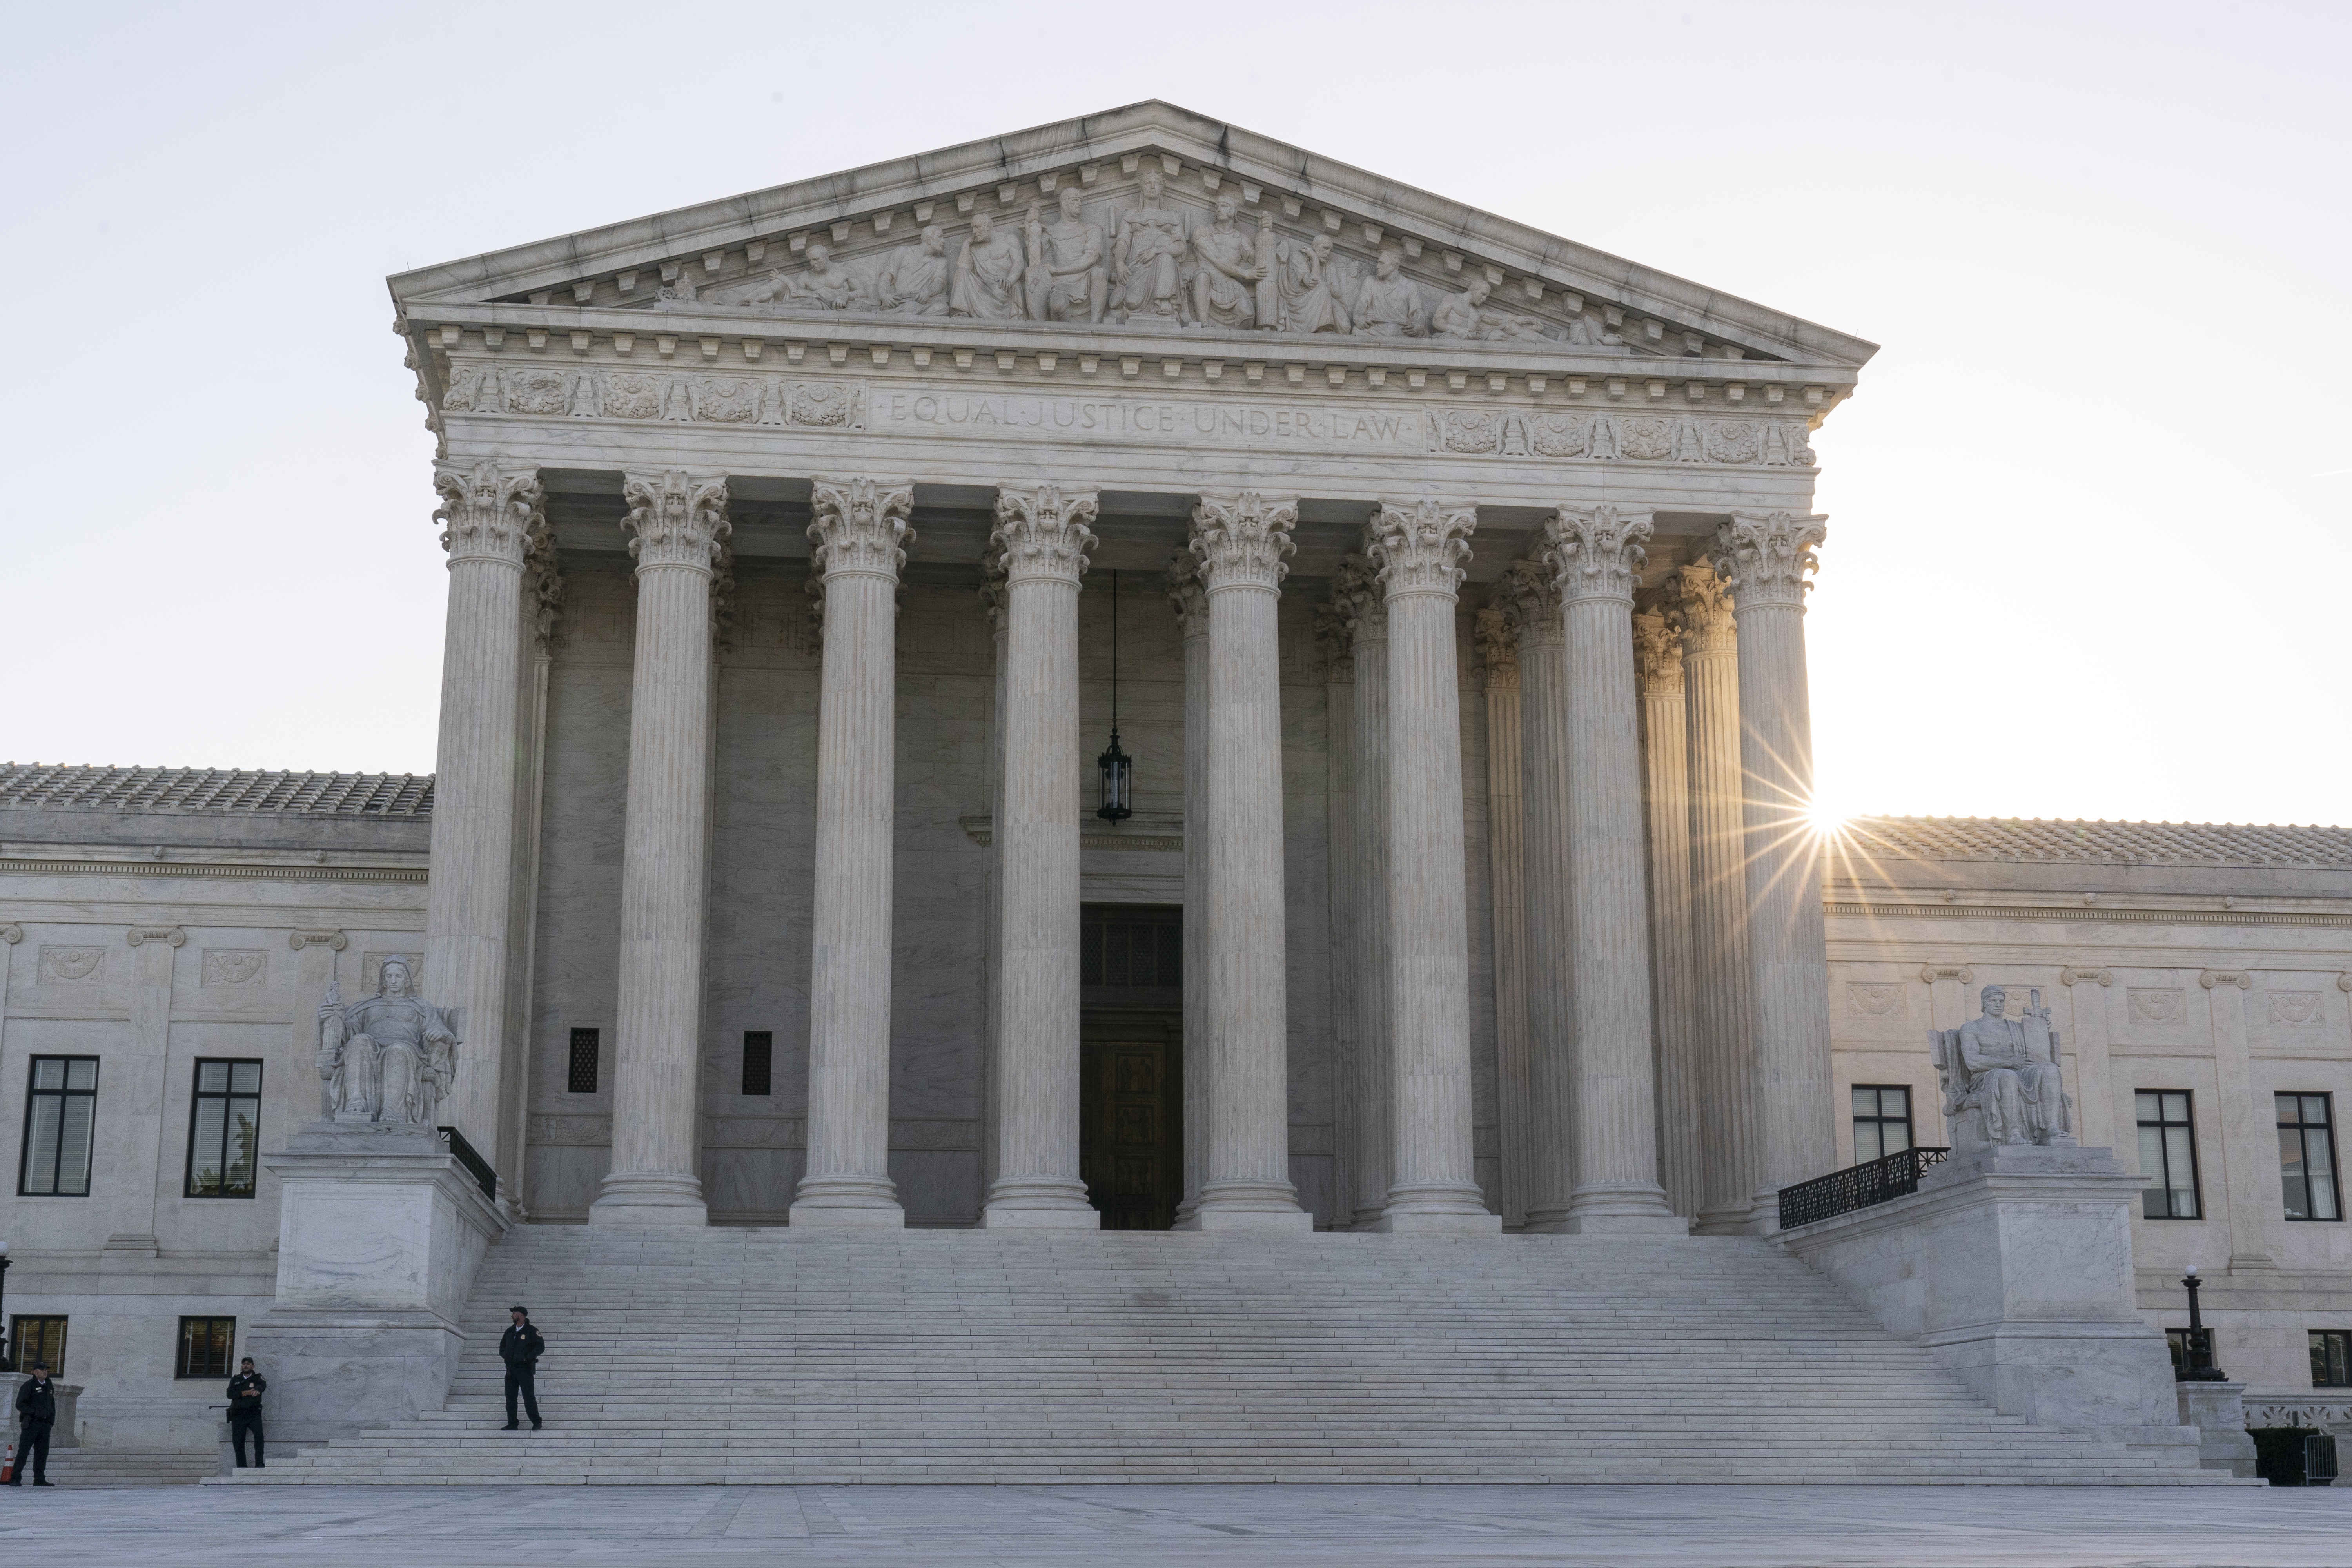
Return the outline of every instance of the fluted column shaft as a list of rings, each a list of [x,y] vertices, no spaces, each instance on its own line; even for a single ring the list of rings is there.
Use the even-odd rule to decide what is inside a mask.
[[[1077,640],[1077,592],[1094,536],[1086,525],[1097,513],[1095,495],[1047,486],[1000,491],[992,542],[1003,553],[1008,580],[1003,800],[994,834],[1002,866],[999,1048],[996,1060],[999,1169],[982,1217],[986,1226],[1095,1228],[1099,1224],[1079,1173],[1079,898]]]
[[[1355,999],[1364,982],[1357,970],[1360,894],[1358,875],[1354,666],[1347,615],[1335,600],[1316,606],[1315,628],[1324,688],[1326,726],[1327,898],[1329,968],[1328,982],[1333,1121],[1331,1226],[1346,1229],[1352,1220],[1360,1136]]]
[[[1802,620],[1807,578],[1826,530],[1819,520],[1782,513],[1738,515],[1718,531],[1715,563],[1732,592],[1738,620],[1746,862],[1762,1169],[1754,1197],[1753,1222],[1768,1228],[1777,1223],[1776,1189],[1823,1173],[1837,1166],[1818,837],[1811,825],[1812,776],[1808,688]]]
[[[896,597],[911,501],[911,485],[861,479],[815,480],[813,491],[814,570],[822,572],[824,593],[814,874],[807,1162],[791,1212],[793,1226],[896,1227],[904,1220],[888,1172],[894,815]]]
[[[1216,814],[1210,850],[1206,936],[1212,1074],[1208,1097],[1207,1168],[1188,1228],[1313,1228],[1288,1178],[1285,909],[1278,595],[1297,511],[1295,501],[1244,491],[1204,494],[1194,514],[1192,545],[1210,607],[1208,795]]]
[[[1604,506],[1585,512],[1563,509],[1548,529],[1561,584],[1567,649],[1565,690],[1573,1037],[1576,1060],[1574,1185],[1567,1225],[1570,1231],[1685,1233],[1688,1225],[1672,1213],[1658,1180],[1650,952],[1632,629],[1633,594],[1653,524],[1647,515]]]
[[[1477,638],[1484,664],[1488,793],[1487,832],[1493,952],[1495,1031],[1500,1149],[1496,1194],[1506,1226],[1524,1224],[1533,1179],[1533,1137],[1528,1013],[1523,787],[1523,721],[1516,613],[1493,594],[1478,615]]]
[[[1750,1229],[1754,1192],[1761,1180],[1752,1025],[1740,752],[1738,644],[1729,597],[1720,579],[1706,565],[1690,565],[1670,578],[1667,617],[1683,640],[1691,872],[1691,925],[1697,985],[1704,1184],[1696,1228],[1702,1234],[1736,1234]]]
[[[618,962],[612,1166],[590,1215],[593,1222],[703,1224],[707,1216],[696,1164],[711,717],[711,593],[715,565],[729,530],[725,483],[674,471],[625,479],[638,584]]]
[[[1370,550],[1380,563],[1388,611],[1390,643],[1390,957],[1388,969],[1393,1085],[1391,1187],[1379,1228],[1393,1231],[1500,1229],[1475,1179],[1470,1083],[1467,930],[1455,598],[1475,513],[1424,500],[1409,509],[1384,506],[1372,517]]]
[[[1512,563],[1502,581],[1513,590],[1517,608],[1521,680],[1522,813],[1526,874],[1525,901],[1533,1179],[1526,1224],[1539,1232],[1564,1229],[1573,1191],[1576,1100],[1569,897],[1568,811],[1567,647],[1557,577],[1544,552],[1535,559]]]
[[[1208,1138],[1213,1038],[1211,1022],[1208,932],[1212,842],[1217,822],[1210,805],[1210,612],[1197,562],[1187,548],[1170,564],[1168,577],[1170,604],[1179,621],[1184,667],[1184,902],[1181,943],[1182,1067],[1181,1084],[1184,1196],[1176,1216],[1181,1226],[1198,1206],[1202,1184],[1209,1166]]]
[[[507,469],[488,461],[471,466],[437,464],[436,475],[449,574],[431,848],[437,873],[428,886],[424,972],[421,986],[438,1005],[465,1009],[456,1068],[441,1112],[477,1149],[497,1151],[508,987],[508,942],[512,893],[524,561],[535,530],[543,528],[541,489],[535,469]]]
[[[991,812],[990,879],[986,927],[987,1000],[983,1049],[982,1127],[983,1182],[992,1186],[998,1173],[998,1064],[1002,1050],[1002,894],[1003,876],[1003,840],[997,829],[1003,820],[1004,727],[1009,663],[1007,653],[1007,599],[1002,554],[992,546],[982,560],[981,596],[991,624],[993,665],[988,764]]]
[[[1352,1228],[1375,1227],[1386,1210],[1391,1171],[1393,1065],[1390,1031],[1389,826],[1389,647],[1387,608],[1374,563],[1360,555],[1343,563],[1335,584],[1335,602],[1346,614],[1355,678],[1351,760],[1354,772],[1354,884],[1357,893],[1354,924],[1355,1160],[1349,1183]]]
[[[1642,734],[1649,854],[1660,1179],[1675,1215],[1696,1216],[1704,1188],[1700,1113],[1702,1074],[1696,1018],[1696,991],[1691,918],[1688,787],[1683,661],[1680,638],[1657,613],[1634,617],[1634,641],[1642,700]]]

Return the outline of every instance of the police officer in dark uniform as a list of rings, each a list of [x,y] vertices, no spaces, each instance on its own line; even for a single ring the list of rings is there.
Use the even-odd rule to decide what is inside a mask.
[[[530,1321],[526,1308],[519,1305],[510,1308],[511,1323],[502,1336],[499,1352],[506,1366],[505,1390],[508,1421],[503,1430],[518,1430],[517,1398],[519,1393],[534,1431],[541,1429],[541,1421],[534,1389],[536,1363],[546,1348],[541,1331]]]
[[[227,1384],[228,1413],[236,1468],[247,1468],[246,1446],[248,1431],[252,1438],[253,1468],[266,1468],[261,1401],[267,1387],[266,1380],[257,1373],[253,1358],[243,1358],[239,1373]]]
[[[46,1365],[37,1363],[31,1368],[28,1380],[18,1387],[14,1406],[19,1422],[19,1435],[8,1485],[21,1487],[26,1467],[33,1468],[35,1487],[52,1486],[45,1478],[51,1435],[57,1414],[55,1390]]]

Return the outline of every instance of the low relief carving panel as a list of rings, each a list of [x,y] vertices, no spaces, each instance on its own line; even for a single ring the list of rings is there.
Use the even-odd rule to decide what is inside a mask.
[[[2133,1024],[2162,1026],[2180,1022],[2186,1014],[2185,990],[2181,988],[2131,987],[2127,989],[2127,1015]]]
[[[1562,411],[1441,406],[1429,410],[1430,451],[1523,457],[1583,458],[1595,461],[1707,463],[1730,466],[1810,467],[1815,463],[1804,420],[1751,420],[1693,416],[1661,417]]]
[[[2269,1018],[2274,1024],[2293,1027],[2315,1026],[2324,1021],[2323,1003],[2324,994],[2317,991],[2272,991],[2267,994]]]
[[[96,984],[102,982],[107,948],[100,946],[69,946],[44,944],[40,949],[37,968],[38,983],[45,985]]]
[[[493,364],[456,366],[443,406],[450,412],[803,426],[854,430],[862,427],[863,387],[848,383],[800,381],[773,376],[663,370],[583,369],[569,372],[516,372]]]
[[[1908,984],[1901,981],[1881,982],[1849,982],[1846,989],[1849,1010],[1854,1016],[1880,1020],[1903,1018],[1907,1016]]]
[[[206,988],[230,987],[261,987],[267,984],[267,953],[261,950],[207,949],[203,955],[200,984]]]

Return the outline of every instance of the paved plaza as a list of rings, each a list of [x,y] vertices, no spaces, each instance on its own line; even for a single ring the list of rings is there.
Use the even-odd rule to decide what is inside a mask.
[[[723,1568],[740,1564],[990,1565],[1349,1563],[1668,1565],[1677,1568],[2318,1568],[2352,1563],[2352,1492],[2338,1490],[1828,1487],[1030,1487],[696,1488],[692,1489],[325,1488],[226,1493],[214,1489],[9,1492],[0,1503],[0,1561],[34,1565],[171,1562],[175,1568],[291,1563],[370,1568],[379,1564]]]

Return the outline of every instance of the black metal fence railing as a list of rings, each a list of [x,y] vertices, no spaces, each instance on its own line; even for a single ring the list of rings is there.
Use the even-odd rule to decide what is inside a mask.
[[[474,1177],[487,1200],[496,1203],[497,1195],[497,1177],[494,1168],[470,1144],[454,1126],[439,1126],[436,1131],[458,1163]]]
[[[1928,1166],[1944,1162],[1950,1151],[1948,1147],[1916,1147],[1779,1190],[1780,1227],[1784,1230],[1878,1205],[1916,1192],[1921,1176]]]

